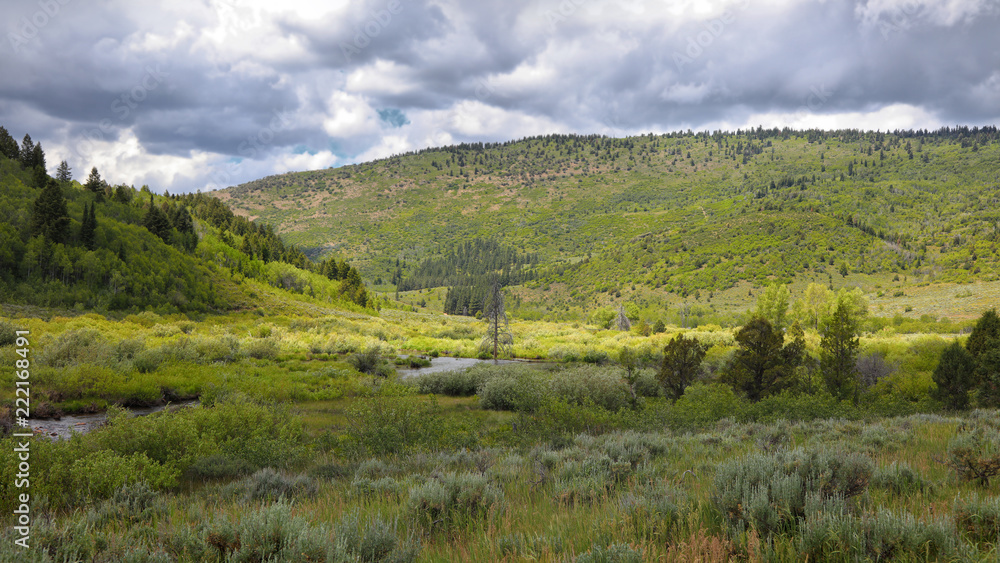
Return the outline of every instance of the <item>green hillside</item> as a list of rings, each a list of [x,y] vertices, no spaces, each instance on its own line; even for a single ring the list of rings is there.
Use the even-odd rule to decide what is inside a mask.
[[[519,315],[583,320],[594,307],[631,299],[645,309],[696,306],[717,314],[743,310],[753,301],[753,289],[773,282],[792,283],[793,290],[811,280],[831,287],[860,286],[874,299],[887,296],[886,313],[974,316],[939,306],[916,310],[904,303],[908,289],[931,286],[954,293],[954,284],[995,282],[1000,272],[996,245],[1000,237],[1000,136],[995,128],[897,132],[752,130],[729,133],[682,133],[625,138],[550,136],[496,144],[466,144],[411,153],[359,165],[269,177],[214,193],[240,214],[275,225],[283,239],[318,255],[330,251],[354,256],[364,277],[380,291],[394,291],[395,283],[418,272],[426,259],[439,259],[478,236],[539,258],[531,280],[516,289]]]
[[[357,270],[340,258],[313,263],[296,247],[285,244],[271,228],[237,216],[217,199],[202,195],[156,196],[147,188],[108,184],[94,168],[83,184],[74,180],[64,161],[56,179],[47,176],[44,151],[26,135],[20,149],[6,130],[0,126],[0,302],[7,307],[40,307],[61,310],[131,313],[150,310],[160,314],[196,314],[266,308],[273,312],[297,312],[326,307],[355,309],[380,307],[380,303],[369,295]]]

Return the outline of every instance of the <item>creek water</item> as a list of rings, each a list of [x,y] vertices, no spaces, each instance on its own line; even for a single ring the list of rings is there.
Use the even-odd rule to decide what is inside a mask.
[[[84,434],[104,424],[107,418],[106,413],[102,413],[67,415],[63,416],[59,419],[29,419],[32,430],[36,436],[44,436],[52,440],[69,439],[73,433]],[[183,401],[176,403],[147,407],[139,407],[126,409],[134,416],[142,416],[163,410],[169,406],[174,407],[178,406],[185,407],[195,405],[199,401]]]
[[[55,440],[68,439],[74,433],[84,434],[104,424],[107,418],[105,413],[66,415],[57,420],[53,419],[32,419],[29,421],[34,434]],[[483,360],[475,358],[440,357],[431,359],[431,365],[420,368],[397,367],[397,372],[401,378],[405,378],[438,372],[461,370],[467,369],[477,364],[492,362],[492,360]],[[142,416],[163,410],[167,405],[132,408],[126,409],[135,416]],[[498,360],[501,364],[516,363],[530,363],[534,365],[547,365],[548,362],[517,360]],[[176,403],[172,403],[168,406],[180,406],[184,407],[198,404],[198,401],[183,401]]]
[[[419,368],[401,367],[396,368],[397,372],[401,378],[405,378],[415,376],[438,372],[462,370],[467,369],[477,364],[491,362],[493,360],[483,360],[475,358],[447,357],[439,357],[437,358],[431,358],[431,365]],[[516,360],[499,360],[499,363],[516,363]]]

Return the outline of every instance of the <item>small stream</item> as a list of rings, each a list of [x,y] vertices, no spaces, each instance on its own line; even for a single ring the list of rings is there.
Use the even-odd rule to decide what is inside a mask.
[[[462,370],[467,369],[479,363],[492,362],[492,360],[483,360],[476,358],[448,357],[440,357],[436,358],[431,358],[431,365],[420,368],[414,368],[397,366],[396,370],[400,378],[404,378],[438,372]],[[499,360],[498,363],[517,363],[517,360]]]
[[[84,434],[104,424],[107,417],[105,412],[100,413],[68,415],[62,416],[59,420],[51,419],[29,419],[33,433],[37,436],[43,436],[53,440],[68,439],[74,433]],[[198,404],[197,400],[147,407],[130,408],[126,409],[134,416],[143,416],[160,411],[168,407],[186,407]]]
[[[483,360],[476,358],[446,357],[440,357],[436,358],[431,358],[431,365],[423,368],[414,368],[397,366],[396,370],[400,378],[405,378],[439,372],[448,371],[464,370],[481,363],[493,363],[492,359]],[[513,360],[498,360],[498,364],[510,364],[514,363],[535,365],[536,366],[550,366],[555,364],[553,362],[542,360],[532,360],[517,359]]]
[[[63,416],[58,420],[52,419],[30,419],[31,428],[36,436],[42,436],[55,440],[68,439],[75,433],[84,434],[101,426],[106,422],[106,413],[102,413],[67,415]],[[401,378],[405,378],[438,372],[468,369],[476,364],[492,362],[492,360],[483,360],[476,358],[441,357],[431,359],[431,366],[419,368],[397,367],[397,372]],[[135,416],[143,416],[166,409],[168,405],[132,408],[126,409]],[[528,363],[540,365],[546,365],[550,362],[522,360],[498,360],[500,364],[519,363]],[[170,407],[184,407],[196,405],[198,400],[170,403]]]

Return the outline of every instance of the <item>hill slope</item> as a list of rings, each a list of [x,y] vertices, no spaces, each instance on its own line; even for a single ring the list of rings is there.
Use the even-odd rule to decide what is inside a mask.
[[[752,130],[728,134],[689,133],[623,138],[552,136],[491,145],[462,145],[422,151],[348,167],[273,176],[215,193],[236,212],[274,225],[285,240],[320,253],[333,250],[355,256],[361,272],[383,291],[391,290],[390,281],[415,269],[424,258],[444,255],[472,237],[486,237],[539,257],[538,277],[519,292],[521,307],[564,318],[578,317],[594,306],[630,298],[655,306],[681,303],[697,293],[735,291],[737,287],[809,279],[831,285],[860,284],[870,291],[895,291],[920,283],[997,281],[1000,210],[1000,135],[991,128],[908,132]],[[535,286],[550,288],[544,293],[529,291]]]
[[[147,189],[108,185],[94,169],[85,186],[68,179],[68,170],[62,169],[59,180],[47,176],[40,144],[19,152],[6,130],[0,126],[0,303],[7,308],[22,306],[102,312],[155,310],[160,313],[192,313],[265,308],[271,311],[315,312],[319,309],[376,307],[381,304],[368,296],[357,270],[342,261],[311,262],[296,247],[285,245],[272,230],[236,216],[217,199],[201,195],[155,196]]]

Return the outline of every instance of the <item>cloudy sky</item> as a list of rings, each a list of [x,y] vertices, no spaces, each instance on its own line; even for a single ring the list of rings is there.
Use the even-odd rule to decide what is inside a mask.
[[[1000,115],[1000,3],[996,0],[381,0],[330,2],[295,0],[179,0],[157,3],[116,0],[0,0],[5,37],[0,48],[0,121],[18,140],[27,132],[43,144],[51,171],[65,158],[79,180],[95,165],[107,180],[174,192],[214,189],[281,172],[339,166],[421,148],[467,141],[499,141],[562,131],[620,136],[636,133],[773,126],[882,129],[999,124]]]

